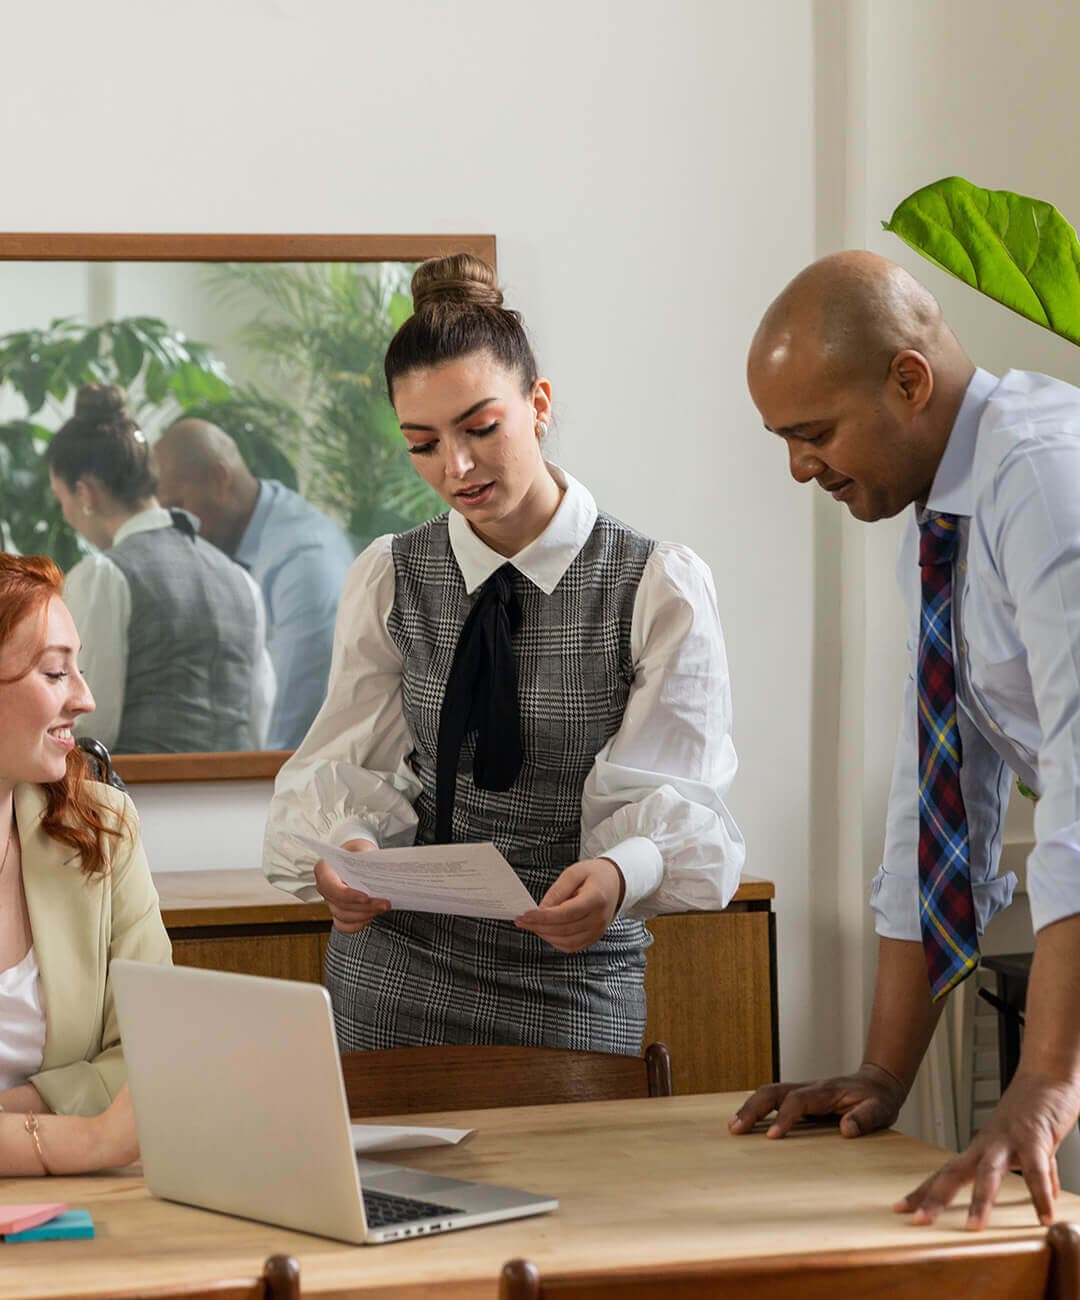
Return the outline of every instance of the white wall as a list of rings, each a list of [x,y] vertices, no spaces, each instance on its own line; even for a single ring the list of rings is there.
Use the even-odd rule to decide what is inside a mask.
[[[610,510],[647,531],[693,544],[714,567],[734,677],[737,741],[743,764],[732,802],[751,846],[748,870],[776,879],[780,920],[782,1048],[786,1070],[802,1073],[820,1067],[807,909],[813,547],[810,495],[790,490],[780,452],[763,432],[745,394],[742,357],[755,320],[774,293],[814,252],[814,172],[810,0],[668,0],[552,0],[540,9],[485,0],[380,5],[367,0],[192,0],[181,8],[104,0],[15,8],[4,20],[7,49],[46,52],[48,58],[8,58],[0,104],[7,183],[3,221],[9,229],[195,231],[492,231],[510,301],[523,309],[555,388],[560,456]],[[225,785],[218,787],[143,787],[137,794],[154,867],[255,864],[267,788]]]

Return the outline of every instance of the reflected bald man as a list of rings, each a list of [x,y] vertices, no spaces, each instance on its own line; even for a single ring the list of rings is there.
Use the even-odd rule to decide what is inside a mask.
[[[863,1062],[854,1073],[810,1084],[777,1084],[757,1090],[729,1125],[741,1134],[775,1110],[768,1136],[781,1137],[805,1114],[839,1114],[841,1133],[852,1138],[894,1123],[928,1045],[948,993],[976,968],[979,935],[991,917],[1011,902],[1016,877],[998,875],[1005,811],[1013,772],[1037,793],[1036,844],[1028,862],[1028,890],[1036,937],[1020,1066],[990,1120],[968,1148],[896,1204],[920,1223],[931,1223],[965,1186],[973,1184],[967,1224],[982,1228],[1008,1168],[1022,1170],[1041,1222],[1051,1223],[1058,1186],[1055,1152],[1080,1112],[1080,738],[1080,390],[1043,375],[1009,370],[1001,379],[973,365],[927,290],[900,267],[867,252],[847,252],[817,261],[793,280],[767,310],[748,351],[748,387],[768,429],[785,444],[792,478],[819,487],[867,523],[911,510],[897,568],[909,619],[911,656],[890,794],[883,863],[870,892],[879,942],[876,991]]]
[[[277,678],[277,693],[266,745],[272,749],[294,749],[305,736],[325,697],[338,600],[355,551],[344,533],[330,518],[277,480],[259,479],[252,474],[231,436],[207,420],[184,418],[165,431],[153,448],[162,504],[192,512],[200,521],[200,534],[250,571],[263,593],[268,619],[268,647]]]

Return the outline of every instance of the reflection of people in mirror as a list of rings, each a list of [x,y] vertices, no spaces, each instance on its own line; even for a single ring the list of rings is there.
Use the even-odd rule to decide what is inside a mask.
[[[215,425],[203,420],[183,419],[164,432],[153,449],[162,503],[186,510],[198,517],[201,535],[251,572],[263,593],[269,621],[268,643],[279,689],[266,743],[269,749],[291,749],[300,743],[325,697],[338,602],[354,550],[340,527],[297,493],[275,480],[261,480],[252,475],[231,437]]]
[[[551,415],[551,386],[539,373],[518,313],[504,309],[492,268],[469,255],[424,263],[413,279],[415,314],[398,330],[385,360],[387,387],[417,471],[447,502],[451,512],[400,535],[378,539],[355,561],[343,594],[327,701],[301,746],[277,776],[263,863],[271,882],[306,899],[326,898],[334,920],[325,966],[342,1050],[443,1043],[514,1043],[637,1054],[645,1026],[644,974],[648,916],[667,911],[724,907],[737,887],[745,845],[723,801],[735,771],[728,673],[711,574],[687,547],[655,542],[600,511],[586,488],[544,459],[541,446]],[[351,889],[289,833],[298,832],[356,848],[494,841],[539,904],[511,922],[390,910],[387,902]]]
[[[137,1154],[134,1123],[125,1087],[126,1074],[107,963],[115,955],[167,965],[172,958],[141,843],[135,813],[126,795],[92,779],[71,731],[74,721],[94,709],[94,700],[77,664],[79,641],[74,621],[60,598],[63,576],[50,558],[0,556],[0,867],[0,1176],[73,1172],[130,1162]]]
[[[93,734],[118,753],[207,752],[262,749],[274,692],[261,595],[251,578],[198,536],[190,518],[159,506],[145,438],[127,413],[122,389],[96,385],[80,388],[73,417],[55,434],[48,451],[52,487],[68,523],[100,551],[81,560],[67,575],[64,594],[83,639],[83,669],[99,703]]]

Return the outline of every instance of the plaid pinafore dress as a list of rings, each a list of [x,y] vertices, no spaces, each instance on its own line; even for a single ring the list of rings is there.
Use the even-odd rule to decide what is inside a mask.
[[[641,921],[618,918],[600,940],[584,951],[567,955],[509,922],[391,910],[356,935],[332,931],[326,957],[326,983],[332,999],[340,1048],[345,1051],[434,1044],[532,1045],[635,1054],[640,1051],[645,1023],[645,949],[652,940]],[[506,793],[478,789],[472,779],[474,744],[469,736],[461,748],[453,820],[453,842],[494,841],[537,902],[565,867],[579,860],[582,789],[597,754],[619,728],[634,674],[630,645],[632,615],[637,588],[654,543],[601,512],[585,544],[550,596],[516,571],[512,573],[523,616],[514,640],[524,759],[517,779]],[[451,547],[446,515],[394,538],[395,601],[386,626],[402,657],[402,705],[414,746],[409,761],[422,786],[416,807],[418,845],[434,842],[436,757],[440,710],[458,636],[478,593],[468,595]]]

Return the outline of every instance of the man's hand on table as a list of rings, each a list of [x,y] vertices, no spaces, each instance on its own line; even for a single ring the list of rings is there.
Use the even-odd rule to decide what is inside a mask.
[[[743,1105],[729,1123],[729,1130],[736,1135],[749,1132],[756,1124],[774,1111],[776,1115],[765,1135],[770,1138],[783,1138],[799,1119],[809,1116],[840,1115],[840,1131],[844,1137],[856,1137],[889,1126],[895,1122],[906,1093],[902,1083],[887,1071],[873,1064],[865,1064],[853,1074],[810,1083],[781,1083],[760,1087]]]
[[[1054,1222],[1053,1202],[1060,1191],[1055,1151],[1076,1122],[1080,1099],[1075,1088],[1057,1081],[1027,1075],[1020,1067],[991,1118],[967,1148],[893,1206],[897,1213],[913,1213],[914,1224],[931,1225],[962,1188],[973,1183],[966,1227],[975,1231],[985,1227],[1007,1170],[1019,1170],[1028,1186],[1040,1223],[1047,1226]]]

